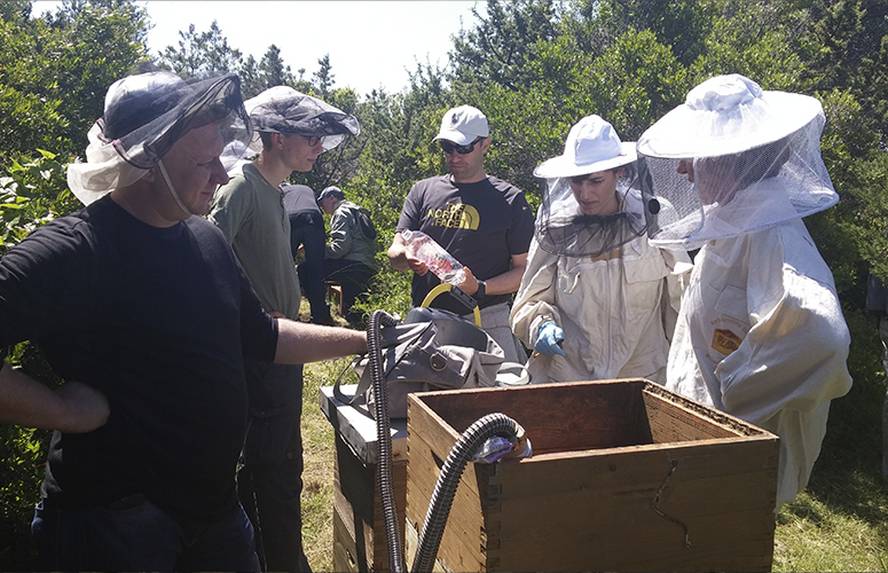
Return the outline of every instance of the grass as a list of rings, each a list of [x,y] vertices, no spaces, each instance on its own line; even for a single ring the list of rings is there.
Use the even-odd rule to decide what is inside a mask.
[[[306,367],[305,372],[302,426],[305,467],[303,474],[304,487],[303,494],[303,539],[306,555],[314,571],[331,571],[333,567],[332,553],[333,543],[332,514],[334,439],[331,426],[322,413],[319,405],[320,387],[332,384],[343,364],[348,364],[348,359],[334,362],[313,364]]]
[[[850,489],[855,492],[870,494],[877,499],[882,512],[876,519],[842,510],[841,504],[835,505],[809,492],[804,492],[793,502],[783,507],[778,515],[778,525],[776,530],[774,570],[779,571],[888,571],[888,496],[874,483],[856,483]],[[863,481],[870,482],[869,475]]]
[[[794,502],[784,505],[777,515],[773,571],[880,571],[888,573],[888,482],[882,481],[879,471],[881,438],[880,423],[882,401],[885,390],[883,384],[861,384],[856,384],[849,395],[833,403],[828,434],[808,488]],[[306,368],[303,415],[303,434],[305,458],[305,488],[303,496],[303,536],[309,560],[315,571],[332,571],[332,532],[333,436],[331,427],[319,410],[319,386],[332,384],[348,360],[313,364]]]

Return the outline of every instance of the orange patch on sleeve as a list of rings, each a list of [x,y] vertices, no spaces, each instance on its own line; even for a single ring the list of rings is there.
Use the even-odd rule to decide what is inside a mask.
[[[715,329],[711,345],[713,349],[722,354],[727,355],[737,350],[742,342],[741,338],[731,331],[726,329]]]

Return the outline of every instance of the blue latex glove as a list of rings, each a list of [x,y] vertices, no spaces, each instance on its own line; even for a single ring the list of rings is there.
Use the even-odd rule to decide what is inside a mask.
[[[564,334],[562,329],[552,321],[547,321],[540,326],[534,350],[542,354],[551,356],[557,354],[562,356],[566,356],[560,344],[564,339]]]

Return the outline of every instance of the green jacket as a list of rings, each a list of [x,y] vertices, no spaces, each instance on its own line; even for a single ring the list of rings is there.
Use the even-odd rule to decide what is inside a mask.
[[[217,192],[215,204],[209,218],[218,226],[232,246],[256,294],[266,311],[280,313],[291,319],[298,318],[300,295],[298,277],[290,249],[290,228],[289,219],[283,207],[281,190],[269,184],[251,162],[243,166],[243,172],[233,178]]]
[[[375,270],[377,266],[375,261],[376,247],[376,235],[369,218],[369,213],[364,209],[348,201],[342,201],[332,214],[331,221],[330,241],[326,248],[326,257],[333,259],[342,259],[360,262]]]

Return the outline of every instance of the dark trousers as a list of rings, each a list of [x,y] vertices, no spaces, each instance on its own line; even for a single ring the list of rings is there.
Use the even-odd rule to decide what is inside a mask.
[[[327,258],[324,263],[326,270],[326,280],[339,283],[342,287],[342,312],[347,321],[354,326],[362,325],[362,313],[353,312],[351,309],[358,296],[367,292],[369,284],[375,273],[373,269],[359,262],[343,259],[331,259]]]
[[[326,301],[324,283],[325,270],[324,265],[325,241],[324,225],[322,215],[318,212],[302,212],[289,215],[291,232],[290,237],[292,254],[294,258],[301,245],[304,251],[304,261],[299,265],[297,270],[301,288],[309,302],[311,310],[311,321],[316,324],[332,324],[329,307]]]
[[[303,551],[301,525],[301,503],[303,456],[300,427],[302,407],[302,366],[279,365],[264,363],[247,363],[247,378],[250,391],[250,424],[244,449],[243,466],[238,473],[238,494],[256,531],[257,549],[265,568],[270,571],[310,571]]]
[[[177,521],[169,514],[141,496],[133,496],[106,507],[71,510],[47,507],[42,501],[37,506],[32,524],[32,535],[38,551],[41,570],[138,571],[211,570],[224,571],[259,571],[252,525],[239,504],[217,519],[204,521]]]
[[[883,454],[882,475],[884,480],[888,483],[888,393],[886,393],[883,404],[882,418],[883,436]],[[882,344],[882,363],[885,374],[888,376],[888,314],[884,314],[880,317],[879,328],[879,333]]]

